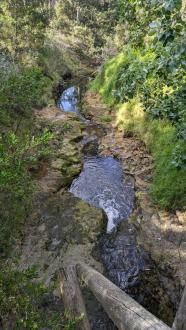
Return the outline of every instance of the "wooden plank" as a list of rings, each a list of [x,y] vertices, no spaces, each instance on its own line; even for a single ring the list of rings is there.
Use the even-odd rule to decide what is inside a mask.
[[[77,277],[76,273],[76,269],[75,266],[73,266],[69,265],[69,266],[64,267],[61,272],[61,280],[60,282],[61,292],[65,308],[72,315],[76,317],[78,317],[82,315],[82,319],[78,322],[75,328],[77,330],[91,330],[87,314],[86,309],[81,291]]]
[[[173,330],[186,330],[186,286],[185,286],[182,297],[177,313],[173,324]]]
[[[78,275],[86,284],[93,293],[97,299],[101,304],[110,318],[118,328],[120,330],[170,330],[170,328],[165,324],[149,312],[134,300],[128,295],[98,272],[85,264],[81,263],[76,266]]]

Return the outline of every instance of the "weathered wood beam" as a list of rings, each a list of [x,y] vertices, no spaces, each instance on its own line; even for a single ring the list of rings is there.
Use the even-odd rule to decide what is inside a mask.
[[[176,315],[173,325],[173,330],[186,330],[186,285],[185,288],[183,292],[182,298],[177,312]]]
[[[78,276],[83,280],[101,304],[110,318],[118,328],[120,330],[170,330],[170,328],[165,324],[149,312],[134,300],[128,295],[98,272],[85,264],[81,263],[76,266]]]
[[[75,329],[78,330],[91,330],[87,314],[86,309],[81,291],[77,277],[76,272],[75,266],[74,266],[68,265],[70,266],[65,266],[61,271],[60,287],[63,301],[66,310],[69,311],[72,316],[78,317],[82,316],[81,320],[77,322]]]

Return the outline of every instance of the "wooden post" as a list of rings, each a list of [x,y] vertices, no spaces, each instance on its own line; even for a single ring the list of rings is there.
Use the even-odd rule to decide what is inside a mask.
[[[85,264],[81,263],[76,266],[78,275],[86,284],[104,308],[110,318],[118,328],[120,330],[170,330],[170,328],[135,301],[129,296],[119,288],[107,279],[101,274],[92,268]]]
[[[79,284],[76,274],[76,270],[74,266],[69,265],[62,269],[61,274],[61,280],[60,284],[61,288],[61,292],[64,304],[66,310],[70,312],[73,316],[78,317],[82,316],[81,320],[77,322],[77,324],[75,328],[77,330],[91,330],[87,315],[87,314],[83,298]]]
[[[173,330],[186,330],[186,285],[185,288],[183,292],[182,298],[177,312],[173,325]]]

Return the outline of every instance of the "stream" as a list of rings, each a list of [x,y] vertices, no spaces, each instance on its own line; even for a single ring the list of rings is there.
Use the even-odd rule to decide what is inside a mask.
[[[156,299],[156,287],[160,286],[156,267],[153,263],[148,255],[137,245],[134,228],[126,221],[133,211],[135,202],[135,197],[134,186],[126,179],[119,161],[110,156],[108,157],[103,157],[99,155],[99,136],[106,134],[104,127],[97,127],[81,115],[80,107],[78,105],[78,87],[71,86],[63,92],[58,103],[58,105],[62,111],[73,112],[86,124],[86,135],[81,142],[83,165],[83,169],[79,176],[73,181],[69,189],[71,193],[94,206],[103,209],[107,217],[107,225],[104,233],[100,235],[99,242],[96,251],[93,252],[93,256],[103,263],[105,270],[105,275],[113,282],[123,290],[128,293],[140,303],[148,308],[150,311],[158,316],[159,305],[160,303],[158,296]],[[116,329],[113,325],[107,324],[106,328],[95,321],[92,329]],[[171,308],[166,310],[165,314],[170,314]],[[161,317],[163,313],[161,309]]]

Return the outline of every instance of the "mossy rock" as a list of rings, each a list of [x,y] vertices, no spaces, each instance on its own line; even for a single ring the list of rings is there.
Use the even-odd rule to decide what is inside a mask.
[[[105,220],[105,216],[102,210],[89,205],[89,204],[76,197],[70,193],[64,193],[66,194],[55,196],[50,198],[45,208],[42,219],[44,219],[46,225],[48,229],[49,235],[51,241],[57,241],[63,244],[83,244],[92,243],[96,241],[98,235],[99,235],[103,228]]]

